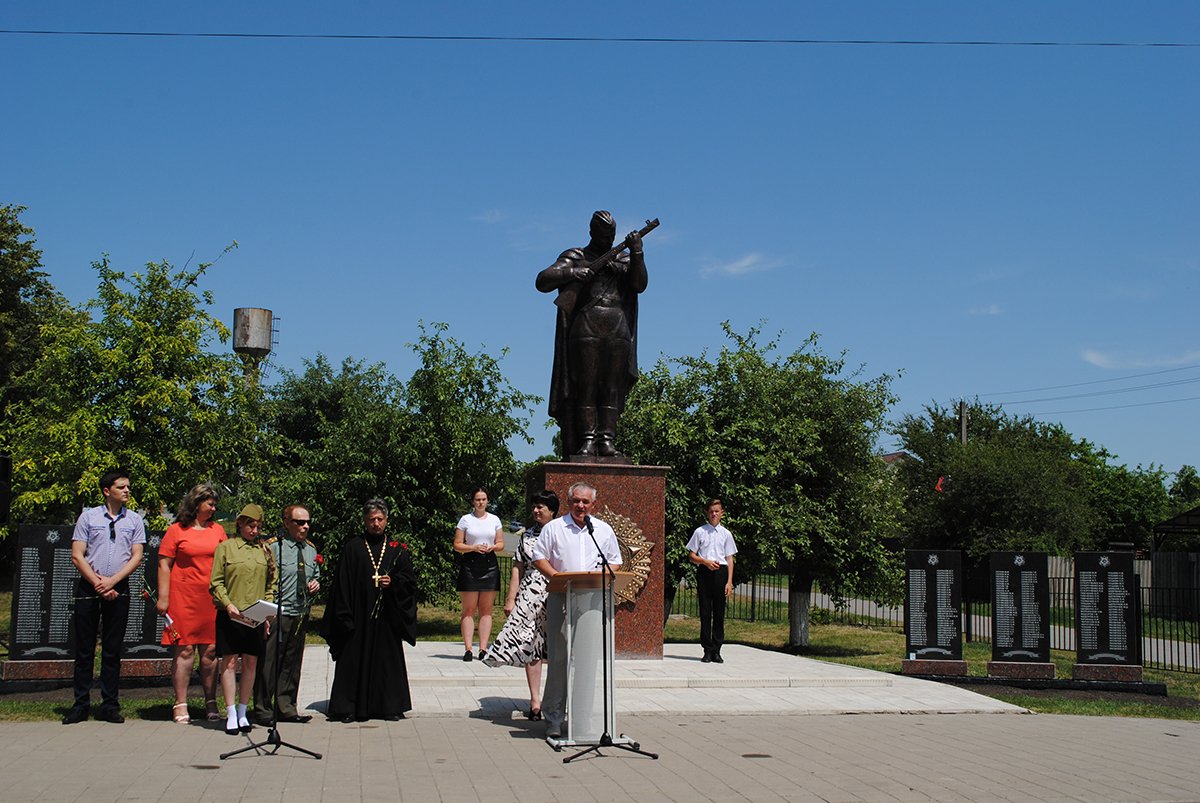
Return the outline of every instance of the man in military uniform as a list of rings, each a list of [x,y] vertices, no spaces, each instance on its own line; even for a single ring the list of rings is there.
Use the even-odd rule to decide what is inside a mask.
[[[268,634],[255,680],[254,697],[254,721],[263,725],[270,725],[277,705],[278,722],[309,722],[312,717],[297,710],[296,704],[304,650],[306,625],[313,597],[320,589],[320,565],[315,547],[308,539],[311,523],[311,513],[301,505],[289,505],[283,509],[284,536],[267,539],[265,546],[279,576],[280,611]]]
[[[596,211],[591,220],[589,245],[564,251],[554,264],[540,272],[535,283],[540,292],[558,291],[558,308],[549,410],[561,427],[563,455],[615,456],[616,423],[630,389],[638,375],[636,351],[638,295],[647,288],[647,274],[641,238],[635,230],[624,239],[629,252],[620,254],[607,264],[593,268],[591,264],[614,247],[616,224],[609,211]]]

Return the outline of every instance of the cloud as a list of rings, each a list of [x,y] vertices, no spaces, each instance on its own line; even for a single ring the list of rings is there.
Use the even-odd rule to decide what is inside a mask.
[[[1094,349],[1084,349],[1081,354],[1082,360],[1103,369],[1122,370],[1153,368],[1167,368],[1200,363],[1200,350],[1195,350],[1175,355],[1141,356],[1125,352],[1105,352]]]
[[[768,260],[761,253],[751,252],[740,258],[730,262],[711,264],[701,269],[701,276],[706,277],[717,275],[735,277],[752,273],[772,270],[782,264],[782,260]]]
[[[472,221],[480,222],[489,225],[496,224],[506,219],[507,215],[502,211],[494,209],[490,209],[471,217]]]
[[[984,306],[974,307],[967,310],[967,314],[973,316],[997,316],[1003,313],[1002,308],[997,303],[993,303]]]

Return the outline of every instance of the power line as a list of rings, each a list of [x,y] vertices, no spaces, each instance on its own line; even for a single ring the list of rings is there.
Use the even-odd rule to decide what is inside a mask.
[[[1101,411],[1133,408],[1200,400],[1200,396],[1130,404],[1091,408],[1069,410],[1051,411],[1036,413],[1030,413],[1030,415],[1046,416],[1051,415],[1059,415],[1073,413]]]
[[[663,37],[547,36],[511,35],[339,34],[211,32],[62,30],[0,29],[0,34],[38,36],[203,38],[305,40],[472,42],[661,44],[795,45],[874,46],[918,46],[1089,48],[1200,48],[1200,42],[1056,41],[1014,40],[853,39],[779,38]]]
[[[1007,402],[999,402],[1000,406],[1029,404],[1042,402],[1110,395],[1189,384],[1200,382],[1200,377],[1156,383],[1125,388],[1120,388],[1084,393],[1072,394],[1032,399],[1015,400]]]
[[[1013,395],[1086,386],[1097,384],[1116,382],[1189,370],[1200,368],[1200,364],[1192,365],[1112,378],[1095,380],[1076,383],[1058,385],[1018,390],[980,394],[980,398],[987,398],[996,396]]]

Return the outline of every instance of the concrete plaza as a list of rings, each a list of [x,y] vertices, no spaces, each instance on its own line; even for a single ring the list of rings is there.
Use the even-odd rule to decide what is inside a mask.
[[[314,721],[280,728],[283,739],[325,755],[318,761],[282,747],[277,755],[247,753],[221,761],[219,754],[250,744],[246,736],[227,737],[222,724],[132,720],[120,726],[92,721],[67,727],[54,722],[0,724],[0,765],[5,800],[86,801],[151,800],[287,800],[539,801],[776,800],[1200,800],[1200,722],[1035,715],[959,688],[737,646],[726,647],[724,665],[700,664],[694,645],[668,645],[664,661],[620,661],[617,670],[618,729],[659,755],[658,761],[609,747],[569,764],[543,741],[544,722],[530,722],[518,713],[527,706],[523,672],[462,662],[460,647],[427,641],[408,651],[414,711],[405,721],[334,724],[320,716],[331,675],[323,647],[308,647],[301,699]],[[262,739],[266,729],[256,728],[250,738]]]

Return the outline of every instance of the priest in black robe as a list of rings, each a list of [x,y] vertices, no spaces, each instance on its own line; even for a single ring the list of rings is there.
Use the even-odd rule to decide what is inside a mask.
[[[416,577],[408,548],[386,533],[388,509],[381,499],[371,499],[364,507],[364,534],[346,541],[337,566],[321,632],[328,643],[336,667],[327,713],[328,719],[345,722],[373,719],[398,720],[412,707],[402,641],[416,646]]]

